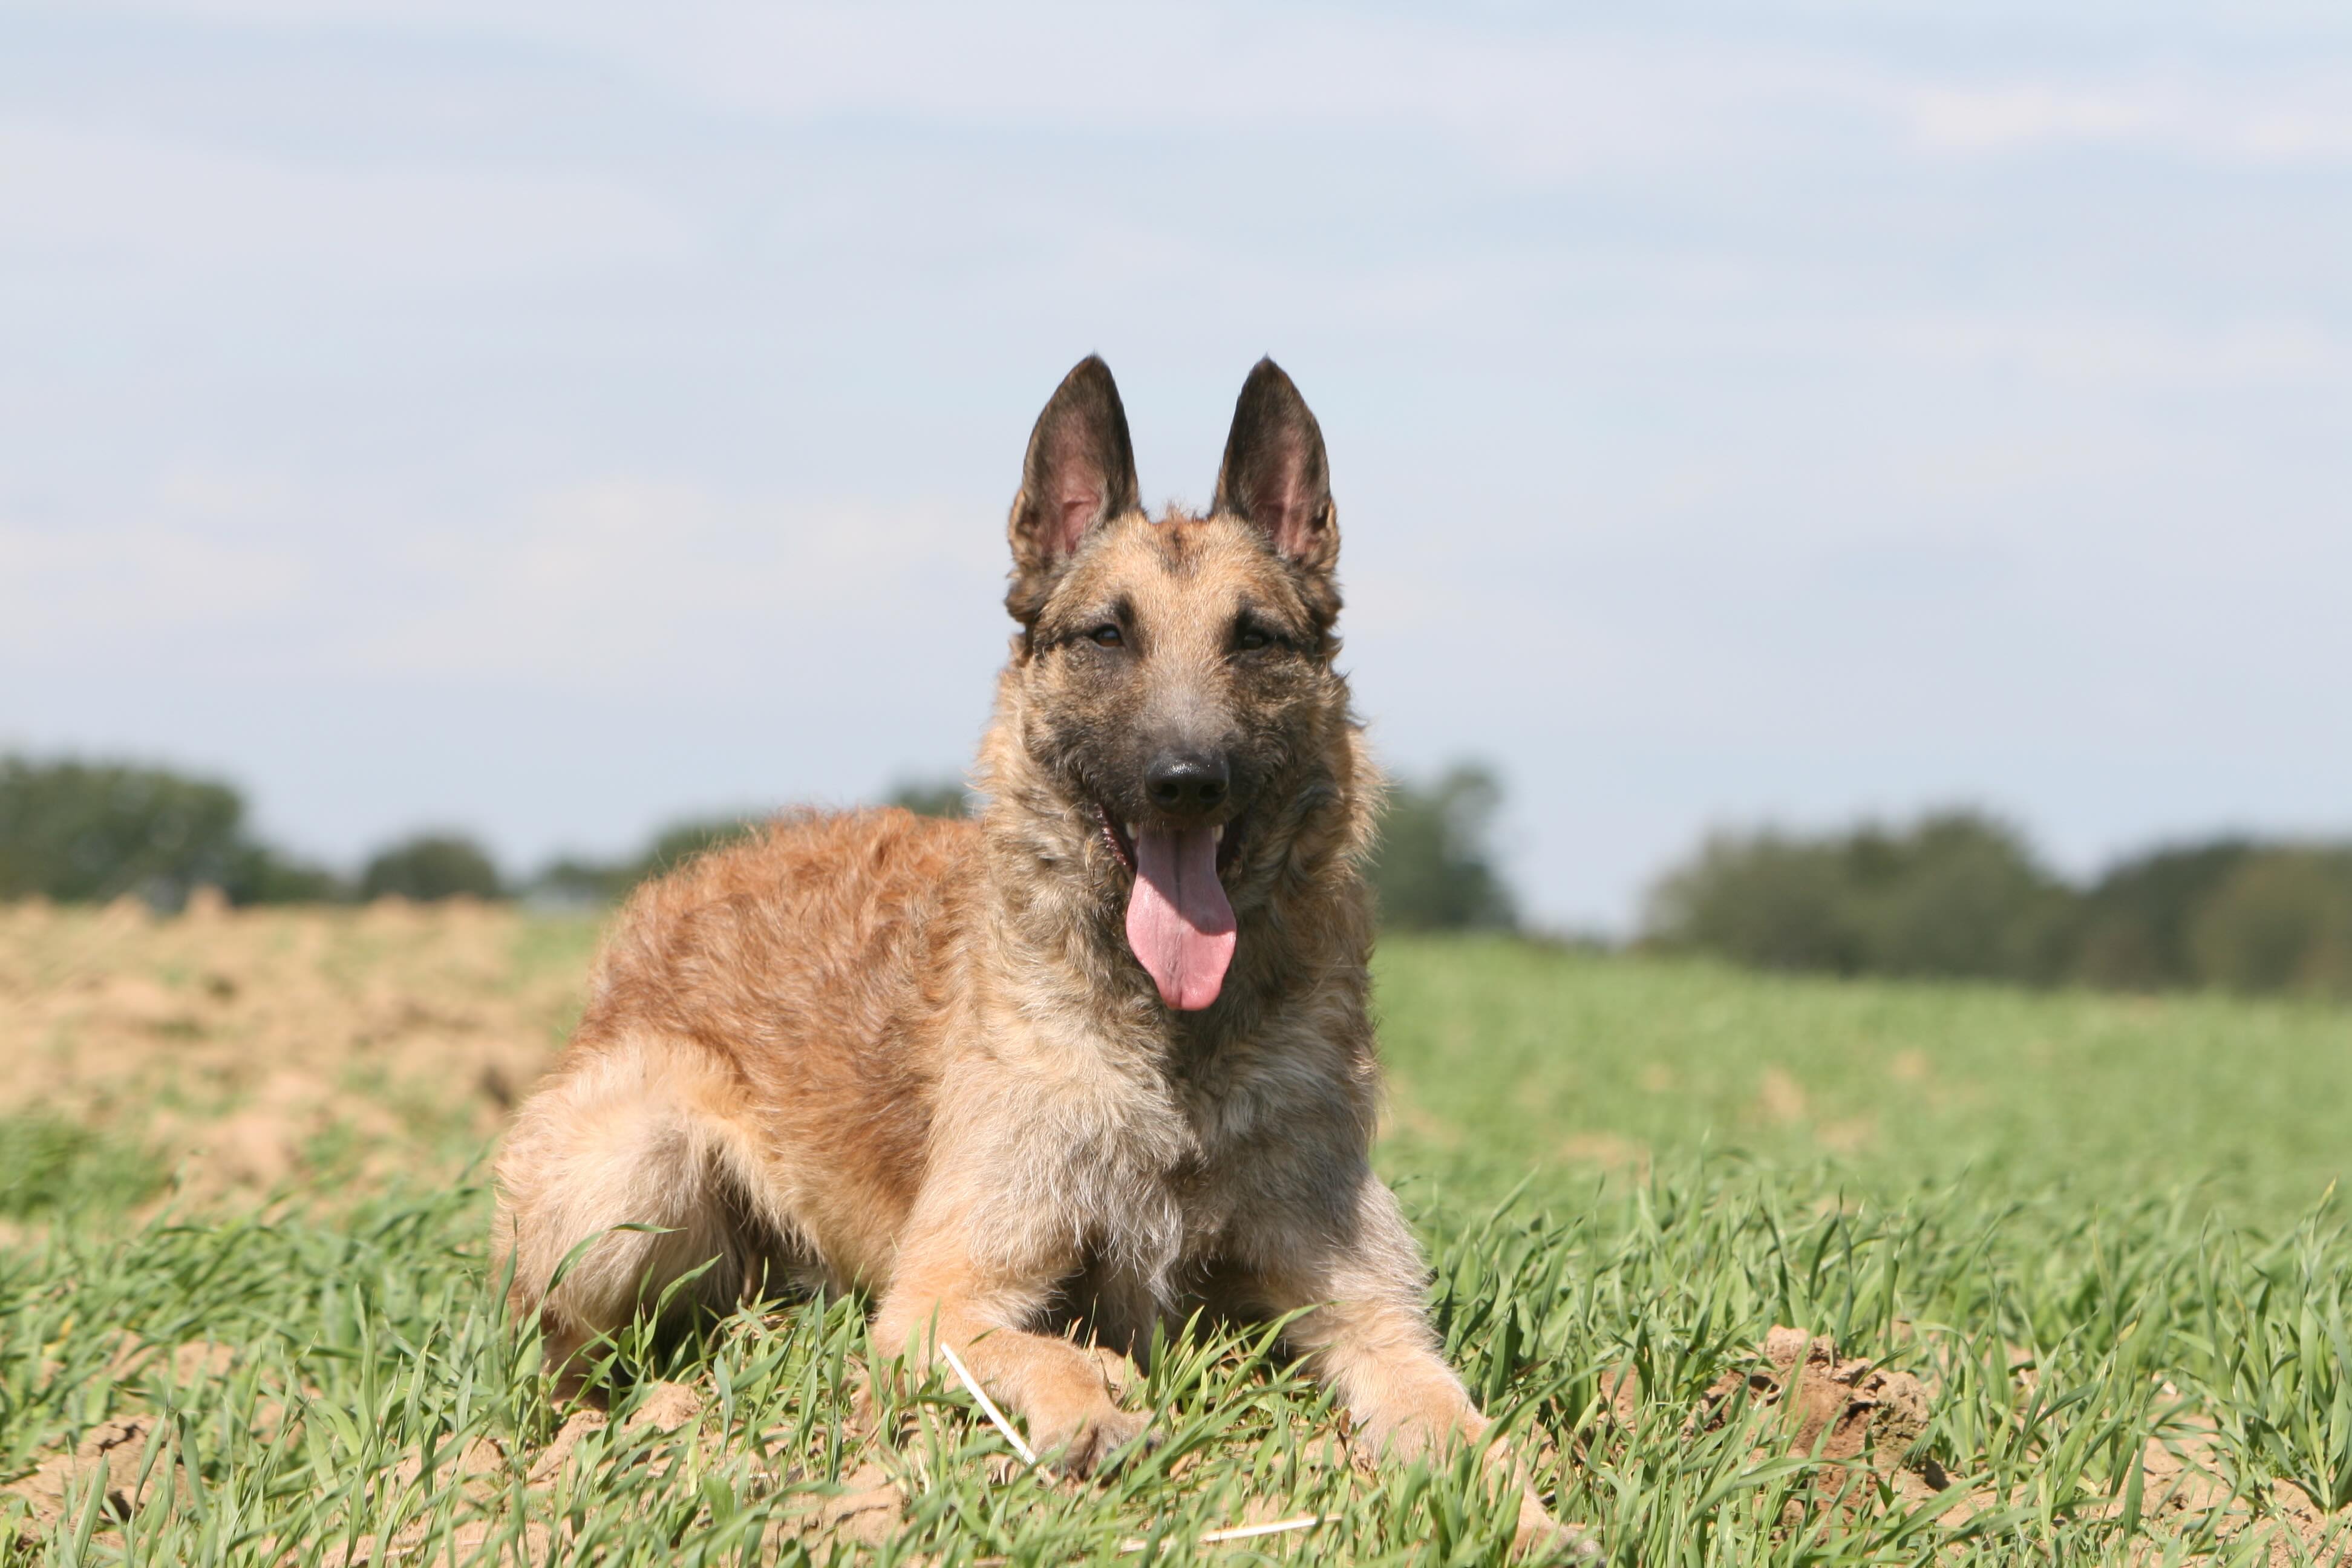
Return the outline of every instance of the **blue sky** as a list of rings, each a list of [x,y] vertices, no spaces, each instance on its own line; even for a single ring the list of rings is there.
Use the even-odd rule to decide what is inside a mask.
[[[2224,828],[2352,832],[2352,14],[2336,5],[905,6],[96,4],[0,5],[0,743],[165,757],[240,779],[277,836],[339,858],[422,824],[467,824],[520,866],[560,847],[614,850],[680,812],[791,800],[854,801],[968,756],[1003,646],[1002,524],[1029,420],[1070,362],[1103,352],[1127,395],[1147,495],[1204,500],[1234,394],[1258,353],[1281,359],[1323,419],[1343,521],[1349,666],[1382,754],[1408,773],[1475,754],[1504,773],[1514,880],[1547,921],[1624,925],[1647,879],[1710,826],[1981,803],[2012,814],[2069,869],[2153,839]]]

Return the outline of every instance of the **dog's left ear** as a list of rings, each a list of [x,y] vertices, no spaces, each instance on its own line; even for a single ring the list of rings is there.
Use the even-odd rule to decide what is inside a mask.
[[[1025,627],[1034,624],[1067,561],[1091,530],[1110,519],[1139,509],[1139,493],[1130,438],[1121,400],[1108,367],[1099,356],[1090,354],[1069,372],[1035,421],[1024,459],[1022,486],[1012,509],[1008,531],[1014,566],[1006,607]]]
[[[1339,543],[1336,510],[1329,490],[1328,458],[1318,424],[1289,377],[1269,358],[1263,358],[1252,370],[1238,398],[1234,421],[1216,480],[1213,510],[1236,515],[1258,528],[1279,555],[1311,572],[1328,574],[1336,563]]]

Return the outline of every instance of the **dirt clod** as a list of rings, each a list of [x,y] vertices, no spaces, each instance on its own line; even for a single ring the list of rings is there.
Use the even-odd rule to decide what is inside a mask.
[[[1715,1429],[1727,1420],[1743,1394],[1751,1405],[1789,1410],[1795,1420],[1790,1449],[1841,1463],[1885,1456],[1897,1465],[1926,1428],[1930,1410],[1926,1390],[1911,1373],[1888,1371],[1864,1358],[1841,1358],[1833,1340],[1789,1327],[1776,1327],[1769,1332],[1758,1362],[1744,1369],[1727,1371],[1706,1393],[1685,1427],[1688,1432]]]
[[[887,1470],[878,1464],[869,1464],[842,1480],[840,1492],[824,1500],[806,1520],[810,1532],[875,1545],[888,1538],[901,1521],[904,1496]]]
[[[693,1421],[700,1413],[702,1401],[693,1389],[685,1384],[665,1382],[651,1384],[642,1404],[625,1420],[624,1430],[633,1431],[649,1427],[663,1433],[670,1433]]]
[[[1932,1415],[1928,1391],[1912,1373],[1886,1369],[1866,1358],[1841,1356],[1833,1339],[1777,1325],[1745,1363],[1726,1370],[1685,1415],[1681,1429],[1685,1441],[1725,1427],[1748,1409],[1779,1415],[1778,1428],[1769,1450],[1759,1449],[1759,1460],[1776,1451],[1817,1458],[1825,1468],[1814,1485],[1817,1495],[1853,1509],[1874,1493],[1874,1485],[1852,1485],[1865,1474],[1884,1482],[1897,1495],[1916,1500],[1944,1491],[1951,1482],[1933,1458],[1911,1456]],[[1600,1386],[1605,1425],[1630,1428],[1638,1419],[1643,1390],[1631,1370],[1604,1376]]]
[[[537,1486],[551,1481],[558,1476],[581,1443],[593,1434],[603,1430],[608,1424],[608,1417],[601,1411],[583,1409],[572,1412],[549,1444],[533,1461],[528,1478],[530,1484]]]

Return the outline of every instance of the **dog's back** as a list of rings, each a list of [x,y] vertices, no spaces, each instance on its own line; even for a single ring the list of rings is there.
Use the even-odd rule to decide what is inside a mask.
[[[977,825],[885,808],[835,816],[796,814],[769,825],[742,842],[706,854],[633,896],[600,959],[574,1049],[594,1050],[633,1029],[649,1027],[695,1043],[729,1063],[753,1093],[767,1089],[763,1076],[789,1072],[803,1092],[820,1091],[842,1074],[898,1068],[922,1031],[909,1028],[920,1005],[920,975],[942,970],[961,931],[961,909],[979,849]]]

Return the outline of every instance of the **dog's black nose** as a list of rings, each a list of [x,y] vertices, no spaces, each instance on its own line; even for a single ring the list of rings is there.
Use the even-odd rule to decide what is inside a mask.
[[[1202,815],[1217,808],[1226,797],[1231,781],[1226,759],[1220,753],[1170,750],[1156,756],[1147,769],[1145,783],[1148,795],[1155,807],[1172,815]]]

